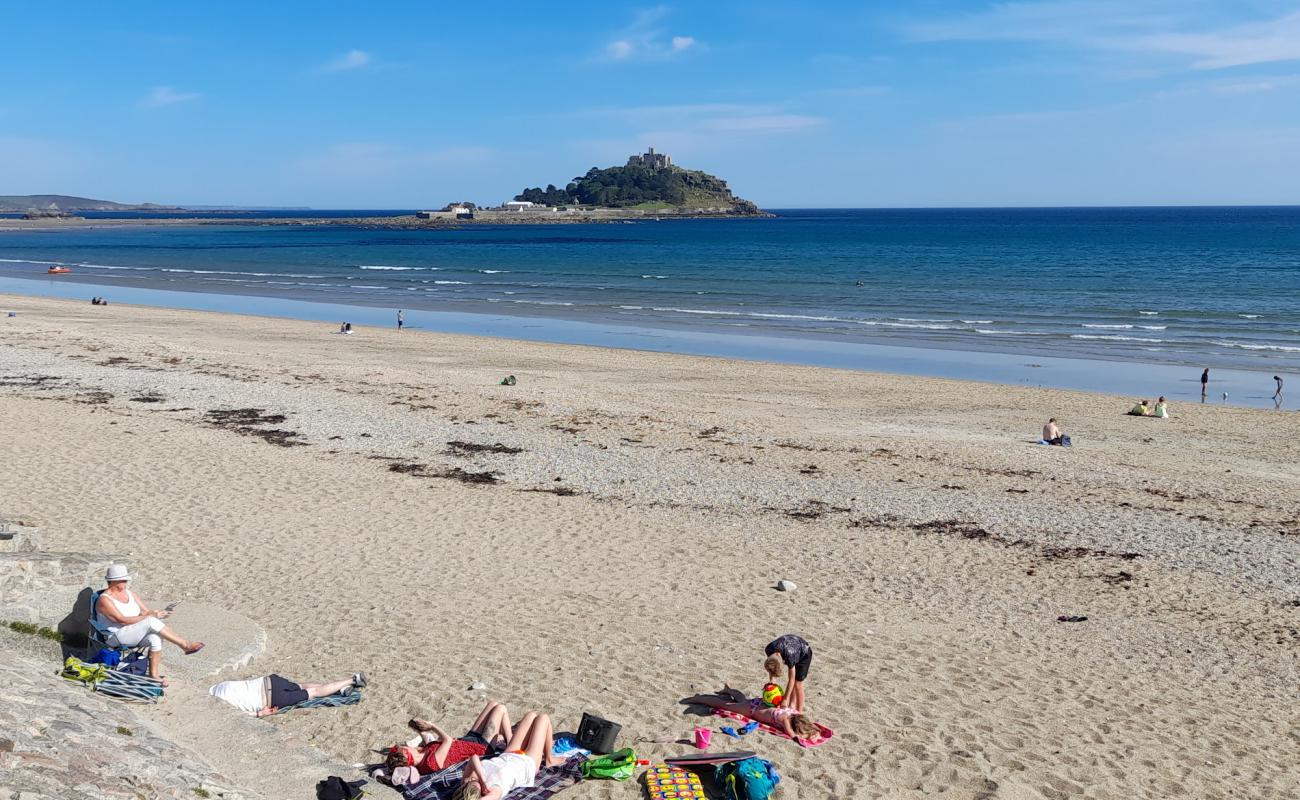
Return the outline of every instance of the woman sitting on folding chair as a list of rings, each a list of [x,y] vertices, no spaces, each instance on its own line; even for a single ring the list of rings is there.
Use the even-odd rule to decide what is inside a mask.
[[[163,639],[180,647],[186,655],[197,653],[204,647],[204,642],[192,642],[178,635],[162,621],[171,615],[170,611],[153,611],[127,587],[131,578],[125,565],[110,565],[106,573],[107,588],[100,593],[95,610],[105,621],[110,644],[122,647],[135,647],[147,641],[149,649],[149,676],[161,680],[159,672]]]

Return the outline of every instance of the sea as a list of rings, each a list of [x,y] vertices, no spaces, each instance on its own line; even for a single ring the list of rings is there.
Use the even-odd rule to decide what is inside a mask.
[[[761,356],[768,347],[777,359],[878,369],[870,353],[927,360],[920,352],[954,354],[998,354],[1028,370],[1039,357],[1106,364],[1153,365],[1196,377],[1203,367],[1258,375],[1260,398],[1273,390],[1272,374],[1300,374],[1300,207],[776,210],[774,219],[656,220],[595,224],[469,226],[434,230],[252,224],[260,217],[383,216],[404,211],[273,211],[230,214],[251,224],[138,226],[0,232],[0,277],[5,291],[127,299],[186,305],[185,294],[223,295],[224,308],[297,316],[309,305],[383,325],[401,307],[411,326],[569,341],[595,343],[728,355]],[[46,268],[67,265],[73,273],[51,278]],[[916,369],[917,374],[950,374],[950,370]],[[150,216],[102,213],[97,218]]]

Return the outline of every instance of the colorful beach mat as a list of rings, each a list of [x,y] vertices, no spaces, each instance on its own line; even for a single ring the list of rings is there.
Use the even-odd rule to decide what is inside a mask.
[[[819,737],[808,739],[794,739],[801,745],[805,747],[815,747],[824,743],[834,736],[833,730],[826,726],[819,723],[815,723],[820,733]],[[721,717],[749,722],[754,720],[744,715],[723,709],[714,709],[714,714]],[[791,738],[782,731],[766,724],[759,723],[759,729],[782,738]]]
[[[695,772],[665,764],[659,764],[650,767],[643,775],[643,781],[649,800],[706,800],[706,795],[699,777]]]

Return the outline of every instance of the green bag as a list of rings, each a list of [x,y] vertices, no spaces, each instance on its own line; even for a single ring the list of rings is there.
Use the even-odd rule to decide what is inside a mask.
[[[634,751],[630,748],[623,748],[612,753],[586,760],[581,765],[582,776],[587,779],[596,778],[603,779],[626,780],[632,777],[636,766],[636,757]]]

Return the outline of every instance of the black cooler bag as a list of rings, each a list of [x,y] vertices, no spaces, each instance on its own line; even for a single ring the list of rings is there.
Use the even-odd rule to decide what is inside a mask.
[[[621,729],[621,725],[584,712],[577,734],[577,741],[580,746],[597,754],[607,754],[616,750],[616,740]]]

